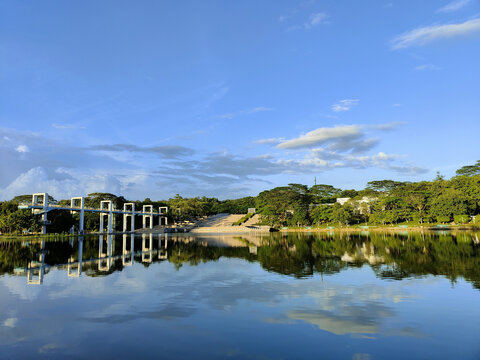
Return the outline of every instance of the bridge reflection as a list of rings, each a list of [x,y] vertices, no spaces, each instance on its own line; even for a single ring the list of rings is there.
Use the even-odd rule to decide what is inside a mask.
[[[37,254],[39,260],[33,260],[28,263],[27,267],[23,269],[17,268],[16,273],[20,275],[23,273],[26,274],[28,284],[39,285],[43,283],[45,275],[52,269],[61,270],[66,270],[68,277],[75,278],[80,277],[86,265],[91,268],[96,265],[98,272],[103,273],[111,271],[116,260],[121,260],[122,266],[127,267],[133,265],[135,257],[141,258],[141,262],[149,264],[153,262],[155,255],[157,261],[167,260],[168,256],[168,234],[142,234],[141,239],[142,243],[141,247],[141,251],[135,251],[135,240],[141,240],[132,233],[122,235],[122,248],[120,254],[115,254],[115,235],[99,235],[98,258],[83,259],[84,255],[84,246],[86,239],[82,236],[70,241],[71,248],[77,248],[77,255],[69,257],[66,264],[57,264],[51,265],[46,262],[46,256],[48,252],[45,248],[45,240],[40,241],[40,250]],[[158,248],[154,250],[154,239],[158,240]]]

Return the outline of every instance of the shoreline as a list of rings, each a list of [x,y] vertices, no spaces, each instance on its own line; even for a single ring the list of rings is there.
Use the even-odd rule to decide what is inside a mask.
[[[439,232],[443,231],[454,232],[458,231],[463,232],[480,232],[480,227],[452,226],[443,227],[427,226],[396,227],[384,226],[373,226],[371,227],[360,228],[358,227],[344,227],[322,228],[296,228],[276,229],[275,232],[336,232],[382,232],[423,232],[427,231],[432,232]]]

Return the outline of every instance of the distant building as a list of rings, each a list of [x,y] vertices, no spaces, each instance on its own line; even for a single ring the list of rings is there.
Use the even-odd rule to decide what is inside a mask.
[[[345,198],[337,198],[336,201],[338,203],[341,205],[343,205],[351,199],[352,198],[347,197]]]
[[[256,208],[248,208],[247,214],[248,213],[256,213]]]
[[[361,204],[369,204],[377,200],[377,198],[364,196],[362,199],[358,200],[353,200],[350,198],[337,198],[337,203],[341,204],[339,205],[343,205],[346,203],[350,201],[355,211],[357,211],[361,214],[363,214],[364,210],[365,209],[361,207]]]

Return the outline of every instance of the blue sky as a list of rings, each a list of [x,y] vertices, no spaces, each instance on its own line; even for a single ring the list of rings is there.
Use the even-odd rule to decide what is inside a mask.
[[[179,193],[183,196],[214,196],[224,199],[256,194],[262,190],[294,182],[312,185],[315,180],[342,188],[363,188],[368,181],[382,179],[412,181],[433,179],[437,171],[450,178],[457,168],[480,159],[478,136],[480,132],[480,0],[429,1],[313,1],[84,1],[78,2],[54,1],[0,1],[0,200],[20,194],[46,190],[58,199],[98,191],[107,191],[135,199],[166,199]]]

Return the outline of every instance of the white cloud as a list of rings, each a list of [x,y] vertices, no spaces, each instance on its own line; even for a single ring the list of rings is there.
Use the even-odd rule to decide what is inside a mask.
[[[361,128],[356,125],[347,125],[343,126],[336,126],[332,128],[319,128],[297,138],[285,141],[277,145],[278,148],[285,149],[295,149],[309,147],[323,144],[329,141],[350,138],[358,138],[362,136]]]
[[[338,103],[332,105],[331,109],[335,112],[349,111],[353,106],[358,105],[359,101],[358,99],[344,99],[339,101],[338,102]]]
[[[7,318],[3,323],[4,326],[7,327],[14,328],[16,326],[18,319],[16,318]]]
[[[435,66],[437,65],[428,64],[425,64],[417,66],[414,69],[418,71],[431,70],[441,70],[441,67]]]
[[[304,25],[306,29],[309,29],[317,26],[323,24],[327,24],[328,22],[329,17],[326,13],[320,12],[318,13],[312,13],[309,18],[309,19]]]
[[[29,149],[27,145],[19,145],[15,148],[15,152],[16,151],[20,153],[28,153],[29,151]]]
[[[436,40],[452,38],[476,33],[480,33],[480,19],[469,20],[462,23],[439,25],[435,25],[418,28],[397,36],[391,42],[391,46],[394,50],[406,48],[414,46],[421,46]]]
[[[449,3],[443,7],[438,9],[437,12],[453,12],[459,10],[468,4],[472,0],[457,0]]]

